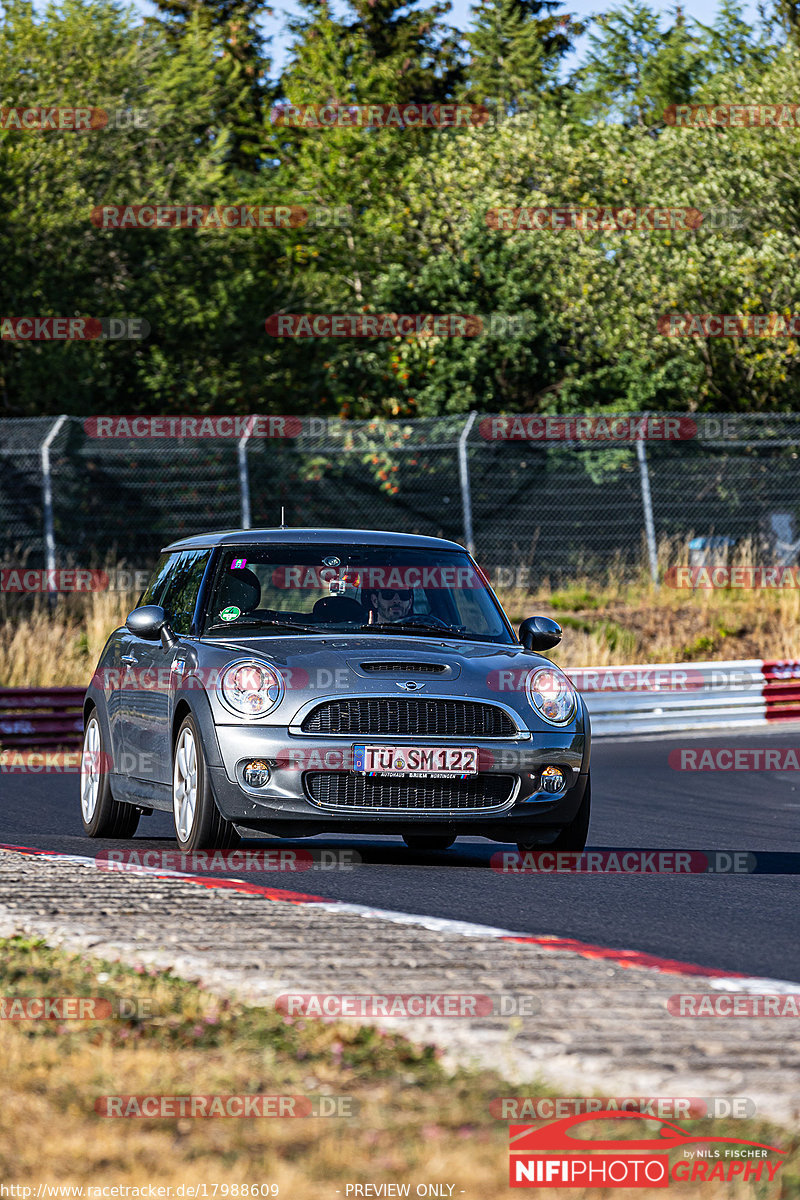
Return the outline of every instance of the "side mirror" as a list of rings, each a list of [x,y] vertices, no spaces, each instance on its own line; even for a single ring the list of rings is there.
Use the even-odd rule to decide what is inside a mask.
[[[164,628],[167,627],[165,610],[160,605],[146,605],[135,609],[128,616],[125,623],[128,630],[135,635],[147,640],[158,640]]]
[[[539,652],[553,648],[562,640],[562,627],[555,621],[545,616],[533,616],[523,621],[519,628],[519,638],[524,647],[529,650]]]

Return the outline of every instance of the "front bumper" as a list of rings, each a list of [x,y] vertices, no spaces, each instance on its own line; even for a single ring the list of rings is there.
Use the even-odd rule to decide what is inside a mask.
[[[284,728],[239,725],[215,725],[221,763],[209,763],[210,782],[222,816],[246,828],[290,836],[340,832],[386,833],[419,832],[472,834],[516,840],[535,830],[545,843],[576,815],[585,791],[589,761],[590,737],[587,731],[534,730],[528,738],[515,740],[465,739],[466,744],[479,747],[478,777],[503,776],[506,797],[499,804],[496,799],[478,808],[382,808],[371,805],[339,807],[323,806],[311,797],[310,774],[350,772],[352,744],[359,742],[405,746],[416,744],[453,746],[453,739],[372,736],[354,738],[297,737]],[[262,789],[248,788],[241,775],[244,764],[251,759],[266,759],[272,771],[269,783]],[[562,793],[553,796],[541,788],[541,770],[549,764],[563,768],[568,785]],[[487,788],[496,795],[498,788]]]

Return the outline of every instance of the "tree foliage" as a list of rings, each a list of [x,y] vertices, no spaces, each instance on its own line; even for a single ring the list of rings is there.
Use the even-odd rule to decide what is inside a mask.
[[[160,17],[146,20],[112,0],[66,0],[34,12],[27,0],[6,0],[0,35],[0,108],[51,104],[146,112],[147,120],[78,133],[0,129],[0,316],[139,316],[151,326],[146,340],[84,343],[0,341],[0,411],[6,415],[76,412],[268,411],[402,418],[465,412],[672,409],[786,410],[798,407],[798,339],[669,338],[658,332],[659,313],[794,313],[800,291],[800,134],[794,127],[674,127],[663,118],[669,104],[790,103],[800,94],[800,54],[785,5],[749,25],[734,0],[723,0],[717,20],[706,27],[677,9],[665,17],[636,0],[596,18],[581,65],[567,78],[562,60],[575,31],[552,0],[480,0],[464,39],[449,27],[445,1],[353,0],[335,12],[327,0],[304,0],[284,70],[273,78],[257,24],[263,0],[159,0]],[[490,313],[509,321],[481,337],[276,338],[264,330],[270,313]],[[95,206],[143,203],[293,206],[310,219],[285,228],[98,230],[88,217]],[[492,118],[485,125],[439,128],[290,125],[277,119],[275,107],[449,102],[489,104]],[[547,207],[694,207],[705,214],[698,230],[505,229],[492,212]]]

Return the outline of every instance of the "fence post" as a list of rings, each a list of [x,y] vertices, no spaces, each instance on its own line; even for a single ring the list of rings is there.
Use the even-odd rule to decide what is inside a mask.
[[[651,576],[655,589],[659,588],[657,552],[649,473],[644,442],[644,438],[640,437],[636,441],[636,450],[639,466],[646,535]]]
[[[50,453],[50,447],[67,418],[67,414],[62,414],[54,422],[41,445],[40,454],[42,478],[43,522],[45,568],[48,573],[48,602],[51,608],[54,603],[53,589],[50,585],[50,573],[55,571],[56,564],[52,492],[52,483]]]
[[[470,413],[458,439],[458,451],[459,473],[463,516],[464,538],[468,552],[474,556],[475,548],[473,534],[471,500],[469,469],[467,450],[467,439],[478,413],[473,409]]]
[[[243,529],[251,529],[251,514],[249,476],[249,467],[247,457],[247,444],[253,427],[248,421],[244,432],[239,440],[237,449],[238,457],[238,469],[241,515],[241,525]]]

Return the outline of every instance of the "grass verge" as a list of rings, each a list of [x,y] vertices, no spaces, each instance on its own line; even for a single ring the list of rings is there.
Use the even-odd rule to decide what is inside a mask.
[[[493,1073],[462,1070],[447,1075],[433,1046],[415,1046],[402,1037],[352,1023],[288,1018],[268,1008],[247,1006],[215,997],[195,984],[163,972],[144,972],[86,957],[67,955],[33,939],[0,940],[0,995],[6,997],[69,996],[106,998],[115,1009],[146,1014],[95,1021],[0,1021],[0,1060],[4,1069],[4,1102],[0,1107],[0,1178],[3,1182],[146,1186],[274,1184],[290,1200],[332,1200],[350,1184],[410,1183],[412,1197],[418,1184],[453,1184],[452,1195],[488,1200],[509,1196],[507,1126],[489,1113],[490,1099],[506,1095],[553,1095],[536,1084],[512,1086]],[[261,1094],[344,1096],[358,1108],[358,1116],[290,1119],[109,1119],[94,1112],[95,1098],[110,1095]],[[789,1153],[772,1196],[799,1196],[800,1138],[757,1120],[680,1122],[694,1132],[739,1137],[780,1146]],[[753,1186],[711,1183],[673,1184],[675,1194],[717,1200],[723,1196],[756,1196]],[[582,1190],[559,1190],[559,1195],[577,1198],[600,1194]],[[665,1194],[660,1189],[636,1191],[642,1199]]]

